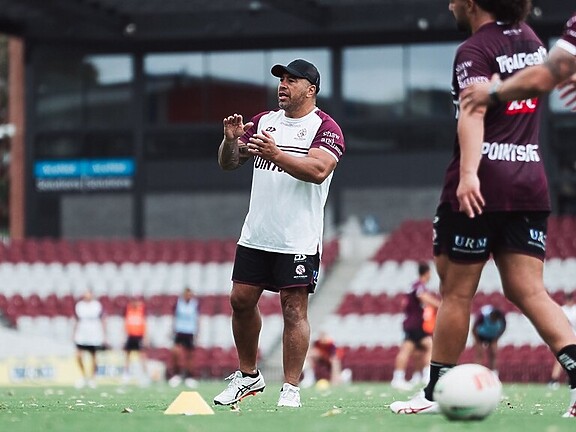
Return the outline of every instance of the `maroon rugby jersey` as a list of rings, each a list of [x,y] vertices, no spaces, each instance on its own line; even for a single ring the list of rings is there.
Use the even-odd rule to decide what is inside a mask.
[[[405,318],[403,322],[403,331],[414,331],[422,329],[423,321],[423,313],[424,311],[423,306],[418,296],[425,292],[428,292],[427,286],[418,279],[412,286],[410,291],[407,295],[407,300],[404,312],[405,314]]]
[[[484,119],[484,136],[481,161],[478,172],[482,194],[486,203],[484,211],[551,210],[546,174],[539,141],[540,108],[538,98],[503,103],[488,109]],[[458,47],[454,63],[452,87],[454,102],[457,108],[460,91],[473,83],[489,81],[493,73],[499,73],[503,80],[525,67],[544,62],[547,50],[531,28],[524,23],[514,26],[493,22],[483,26]],[[459,204],[455,193],[459,182],[460,144],[457,136],[453,156],[447,169],[441,201],[450,203],[454,211],[458,211]]]
[[[565,49],[572,54],[576,56],[576,11],[571,18],[567,22],[562,36],[558,42],[558,46]]]

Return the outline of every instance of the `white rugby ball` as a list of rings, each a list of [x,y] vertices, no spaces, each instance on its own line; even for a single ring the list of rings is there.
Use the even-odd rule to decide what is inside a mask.
[[[478,364],[461,364],[451,369],[439,378],[434,390],[434,399],[439,405],[442,412],[449,420],[479,420],[483,419],[492,413],[500,403],[502,395],[502,385],[497,375],[487,368]]]

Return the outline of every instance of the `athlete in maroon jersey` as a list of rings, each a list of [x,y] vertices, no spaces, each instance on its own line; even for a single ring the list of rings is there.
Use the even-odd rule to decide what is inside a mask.
[[[463,91],[461,101],[462,109],[474,109],[501,101],[510,101],[531,98],[552,91],[557,85],[562,90],[561,95],[566,101],[566,105],[576,111],[576,11],[567,22],[562,36],[552,49],[546,61],[542,64],[527,69],[502,82],[499,75],[495,74],[489,82],[476,84]]]
[[[457,138],[453,158],[447,170],[444,188],[434,222],[434,252],[442,299],[438,312],[433,338],[430,380],[423,393],[408,401],[396,401],[389,406],[392,411],[401,414],[439,413],[439,406],[433,399],[434,388],[440,376],[456,365],[465,347],[470,323],[471,305],[486,261],[492,256],[499,271],[504,293],[530,320],[567,372],[571,386],[571,401],[565,417],[576,417],[576,336],[560,307],[544,289],[543,268],[547,222],[550,206],[545,173],[538,140],[539,108],[537,99],[457,112]],[[531,6],[530,0],[450,0],[449,8],[455,18],[459,28],[471,31],[472,35],[458,47],[454,63],[453,90],[456,103],[461,91],[474,83],[487,81],[495,72],[507,77],[526,67],[545,62],[546,51],[538,37],[524,22]]]
[[[425,326],[425,314],[426,308],[431,308],[433,316],[440,303],[437,297],[428,289],[427,284],[431,277],[431,270],[428,263],[422,262],[418,266],[418,280],[413,283],[410,290],[406,295],[404,306],[405,318],[403,322],[404,340],[395,359],[395,367],[391,383],[392,387],[401,390],[411,390],[413,386],[428,383],[428,368],[432,347],[432,331]],[[414,372],[410,381],[406,381],[406,370],[411,356],[414,356]]]

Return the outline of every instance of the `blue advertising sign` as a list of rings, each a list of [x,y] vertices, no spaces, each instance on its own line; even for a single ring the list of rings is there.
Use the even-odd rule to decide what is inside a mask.
[[[131,157],[121,159],[99,159],[65,160],[35,161],[34,166],[34,176],[36,180],[36,187],[40,191],[110,190],[127,189],[132,187],[135,170],[135,162]]]

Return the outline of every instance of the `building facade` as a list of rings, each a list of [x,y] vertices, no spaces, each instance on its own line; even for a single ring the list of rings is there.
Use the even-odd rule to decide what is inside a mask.
[[[209,22],[216,12],[207,10],[201,23],[199,14],[185,15],[191,20],[178,19],[178,10],[147,30],[145,15],[121,13],[122,0],[93,2],[118,7],[115,15],[105,21],[99,11],[83,28],[76,23],[64,34],[16,29],[12,31],[22,44],[22,50],[14,50],[10,61],[22,64],[12,84],[22,89],[23,103],[18,124],[24,153],[13,161],[22,163],[22,183],[12,195],[15,207],[21,201],[22,227],[12,232],[17,236],[78,238],[97,237],[142,238],[209,237],[235,237],[239,232],[248,204],[251,170],[247,167],[231,173],[221,172],[215,159],[222,134],[222,117],[238,112],[248,118],[263,110],[276,108],[277,79],[270,74],[271,65],[302,57],[318,65],[322,82],[318,105],[339,121],[346,137],[347,153],[337,169],[328,206],[328,225],[335,229],[351,218],[376,218],[381,230],[393,229],[402,219],[432,217],[444,172],[453,146],[455,122],[450,90],[452,60],[457,45],[468,35],[456,32],[446,1],[427,3],[421,10],[394,6],[394,2],[382,1],[378,10],[360,6],[361,12],[320,6],[313,10],[272,8],[277,2],[246,2],[249,12],[236,18],[230,30],[225,19]],[[555,213],[576,211],[576,152],[571,144],[576,133],[576,121],[553,93],[547,104],[542,127]],[[530,21],[547,45],[553,44],[569,14],[567,2],[550,1],[535,8]],[[278,16],[297,17],[299,24],[271,19]],[[107,29],[120,25],[121,35]],[[334,21],[332,25],[322,23],[327,16]],[[258,24],[258,30],[244,27]]]

